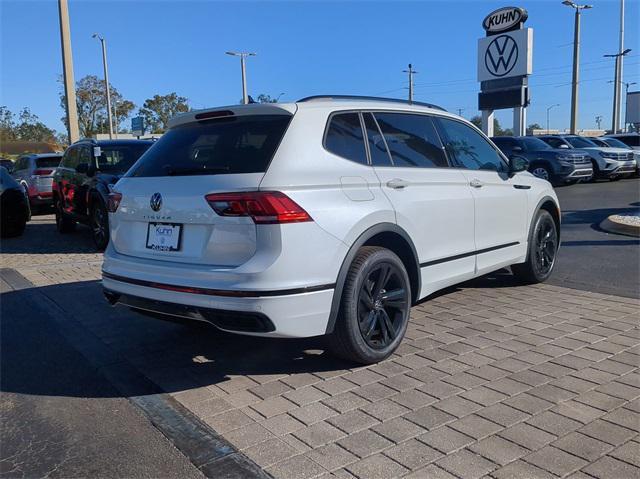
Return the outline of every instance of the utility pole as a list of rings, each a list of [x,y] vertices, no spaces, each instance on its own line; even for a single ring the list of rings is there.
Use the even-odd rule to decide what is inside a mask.
[[[601,130],[601,124],[603,117],[600,115],[599,115],[595,117],[595,119],[597,126],[598,130]]]
[[[105,39],[96,33],[92,34],[92,38],[98,38],[101,43],[104,75],[105,87],[105,91],[107,102],[108,123],[109,129],[109,138],[113,140],[113,125],[112,110],[110,92],[110,88],[108,74],[108,69],[106,49],[106,43]]]
[[[614,88],[614,103],[613,112],[614,120],[612,123],[613,131],[614,135],[618,130],[620,126],[621,102],[621,83],[623,79],[623,70],[624,52],[622,55],[616,58],[616,75],[617,81]],[[620,53],[624,51],[624,24],[625,4],[624,0],[620,0],[620,20],[619,43],[619,47],[618,52]]]
[[[246,70],[245,61],[246,57],[250,56],[254,56],[257,54],[250,52],[239,52],[227,51],[226,54],[233,56],[239,56],[241,63],[242,86],[243,104],[248,104],[249,100],[247,91]]]
[[[458,115],[461,116],[462,116],[462,114],[464,110],[463,108],[458,108],[457,111],[458,111]]]
[[[625,55],[632,51],[630,48],[615,54],[608,54],[603,56],[607,58],[615,58],[615,77],[613,82],[614,84],[613,112],[612,119],[612,133],[618,133],[620,122],[620,92],[622,79],[619,75],[621,70],[620,65]]]
[[[414,90],[413,75],[418,73],[417,71],[413,70],[412,65],[413,64],[408,64],[408,70],[403,70],[404,73],[408,73],[409,81],[409,94],[408,99],[409,103],[413,103]]]
[[[575,9],[574,30],[573,66],[572,83],[571,117],[570,130],[570,134],[576,134],[578,126],[578,95],[579,73],[580,36],[580,28],[581,10],[593,8],[591,5],[579,5],[569,0],[564,0],[562,3]]]
[[[550,132],[550,110],[554,108],[555,107],[560,106],[559,104],[555,104],[548,107],[546,112],[547,112],[546,118],[547,120],[546,128],[547,130],[547,134],[551,133]]]
[[[63,64],[63,75],[65,94],[65,104],[68,138],[70,144],[80,139],[75,88],[70,32],[68,5],[67,0],[58,0],[60,29],[61,35],[62,58]]]

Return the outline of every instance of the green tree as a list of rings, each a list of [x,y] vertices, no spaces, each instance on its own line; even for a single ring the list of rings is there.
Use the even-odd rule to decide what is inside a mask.
[[[189,112],[188,98],[179,96],[174,92],[165,95],[155,95],[151,98],[144,101],[143,107],[139,110],[139,114],[144,117],[145,129],[151,133],[162,133],[167,129],[169,120],[178,113]]]
[[[257,102],[260,103],[276,103],[278,102],[278,98],[273,97],[267,94],[262,93],[258,95]]]
[[[40,121],[37,115],[33,114],[28,107],[24,107],[17,116],[5,106],[0,106],[0,141],[10,141],[14,140],[52,142],[56,142],[56,132]]]
[[[5,106],[0,106],[0,142],[4,142],[14,140],[16,139],[15,125],[14,114]]]
[[[108,124],[107,105],[105,89],[105,82],[94,75],[88,75],[76,82],[76,98],[78,113],[78,120],[81,137],[91,137],[98,133],[105,133],[109,131]],[[112,109],[117,113],[117,117],[114,122],[118,125],[129,117],[131,112],[135,107],[134,103],[124,98],[115,87],[110,84],[110,92],[112,105]],[[60,93],[60,104],[63,109],[65,108],[65,97],[63,92]],[[62,121],[66,124],[66,117],[62,117]]]
[[[494,115],[494,136],[508,136],[513,135],[513,129],[503,129],[500,124],[497,118],[496,119]],[[482,129],[482,121],[481,116],[476,115],[470,119],[470,122],[480,129]]]
[[[533,134],[533,130],[540,130],[543,128],[537,123],[532,123],[528,125],[527,130],[527,135],[531,135]]]

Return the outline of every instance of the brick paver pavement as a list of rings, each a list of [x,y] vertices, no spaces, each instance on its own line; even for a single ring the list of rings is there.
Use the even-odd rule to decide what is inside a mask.
[[[74,317],[273,476],[278,478],[349,477],[365,478],[590,477],[640,478],[640,300],[543,285],[515,286],[508,275],[497,275],[472,282],[431,298],[413,308],[406,338],[395,356],[382,363],[361,368],[323,356],[321,340],[275,340],[242,337],[143,318],[121,308],[113,309],[100,300],[99,284],[90,281],[99,278],[100,256],[92,253],[88,234],[82,231],[59,240],[48,217],[38,220],[38,236],[29,230],[23,240],[2,240],[1,267],[16,269],[52,298],[72,298],[81,283],[91,294],[85,305],[78,301],[57,301]]]

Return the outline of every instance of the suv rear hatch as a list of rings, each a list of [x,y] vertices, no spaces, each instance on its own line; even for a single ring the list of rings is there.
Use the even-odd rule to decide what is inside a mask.
[[[33,196],[48,197],[52,195],[52,188],[53,176],[61,160],[61,155],[55,155],[51,156],[40,156],[35,159],[35,168],[32,173],[33,177],[33,182],[30,186],[29,196]]]
[[[295,110],[295,105],[249,105],[210,111],[185,114],[176,119],[173,126],[146,152],[116,185],[110,199],[110,211],[118,211],[111,217],[111,239],[113,246],[118,253],[149,259],[204,265],[235,267],[249,260],[256,253],[257,233],[256,223],[251,217],[239,215],[220,215],[213,210],[215,205],[205,197],[212,194],[256,191],[284,135]]]

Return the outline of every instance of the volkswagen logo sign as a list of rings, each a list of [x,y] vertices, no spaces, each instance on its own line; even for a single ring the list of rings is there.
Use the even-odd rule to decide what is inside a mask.
[[[156,192],[151,197],[150,202],[150,206],[152,210],[157,212],[161,209],[162,205],[162,197],[160,193]]]
[[[513,70],[518,60],[518,46],[515,40],[510,35],[499,35],[491,42],[485,52],[485,56],[484,60],[487,71],[496,77],[503,77]]]

